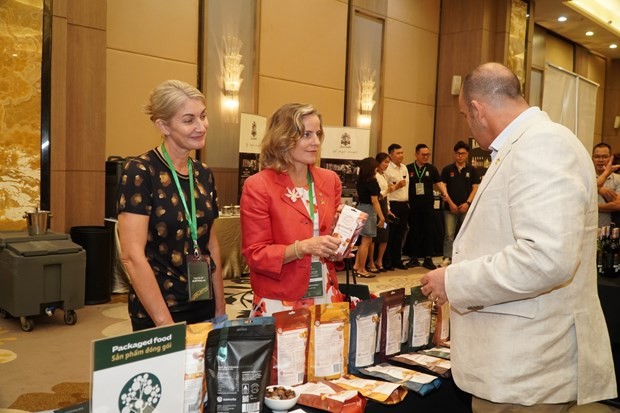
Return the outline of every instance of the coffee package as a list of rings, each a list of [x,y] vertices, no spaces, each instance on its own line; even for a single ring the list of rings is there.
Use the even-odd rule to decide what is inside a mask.
[[[222,328],[211,331],[207,338],[205,363],[207,375],[208,407],[208,413],[236,412],[261,413],[265,389],[269,383],[271,360],[275,338],[275,329],[273,317],[259,317],[255,318],[226,321]]]
[[[398,354],[401,350],[402,321],[403,305],[405,297],[404,288],[400,288],[379,293],[384,299],[384,303],[382,311],[380,334],[378,357],[379,362],[386,361],[388,357]]]
[[[310,338],[308,356],[308,365],[307,372],[309,381],[320,379],[336,379],[347,372],[349,343],[349,302],[340,302],[310,306],[311,317]]]
[[[350,341],[349,354],[348,371],[352,373],[358,373],[358,368],[373,365],[376,351],[377,337],[379,330],[379,322],[381,317],[384,301],[384,297],[379,297],[371,300],[359,301],[354,309],[350,312]]]
[[[295,310],[277,312],[272,314],[274,319],[276,334],[276,339],[272,359],[271,384],[290,386],[306,382],[306,366],[308,349],[310,322],[310,311],[306,308],[293,309]]]

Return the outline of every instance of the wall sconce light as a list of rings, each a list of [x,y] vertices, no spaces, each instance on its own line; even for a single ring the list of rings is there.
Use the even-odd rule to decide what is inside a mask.
[[[461,83],[462,79],[461,76],[456,75],[452,77],[451,88],[451,95],[456,96],[460,95]]]
[[[358,127],[369,128],[372,122],[372,111],[376,102],[373,98],[376,90],[374,78],[376,74],[376,71],[372,71],[368,68],[363,68],[360,72],[359,82],[360,86],[360,112],[358,118]]]
[[[614,129],[619,129],[620,127],[620,115],[618,116],[616,116],[614,120]]]
[[[224,36],[223,82],[224,95],[223,102],[225,117],[228,122],[237,123],[238,121],[239,93],[242,81],[241,76],[244,67],[241,63],[242,56],[240,52],[242,41],[234,36]]]

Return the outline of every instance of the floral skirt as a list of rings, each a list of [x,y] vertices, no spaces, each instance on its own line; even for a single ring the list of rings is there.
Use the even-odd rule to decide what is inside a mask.
[[[324,266],[323,277],[323,284],[325,288],[323,295],[318,297],[304,298],[294,301],[286,301],[261,297],[255,292],[253,298],[253,305],[250,317],[270,316],[274,313],[282,311],[288,311],[301,308],[307,308],[313,305],[325,304],[335,302],[339,302],[343,301],[342,295],[338,289],[337,285],[330,283],[327,274],[327,268]]]

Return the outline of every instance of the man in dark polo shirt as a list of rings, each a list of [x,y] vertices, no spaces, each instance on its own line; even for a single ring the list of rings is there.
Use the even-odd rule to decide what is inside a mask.
[[[436,269],[432,260],[434,209],[434,196],[433,191],[434,187],[440,191],[445,201],[447,197],[447,190],[436,168],[428,162],[430,155],[430,150],[426,144],[417,144],[416,149],[416,161],[406,166],[409,173],[409,201],[410,209],[409,222],[410,228],[407,238],[406,249],[410,258],[408,267],[415,267],[420,265],[418,257],[425,257],[422,266],[428,269]]]
[[[454,239],[463,221],[476,192],[480,179],[474,167],[470,166],[467,162],[470,149],[469,145],[462,141],[455,143],[454,150],[455,162],[444,167],[441,174],[441,179],[446,185],[449,197],[449,201],[444,203],[444,224],[445,230],[443,248],[443,259],[442,266],[446,266],[450,264],[452,257],[452,248]]]

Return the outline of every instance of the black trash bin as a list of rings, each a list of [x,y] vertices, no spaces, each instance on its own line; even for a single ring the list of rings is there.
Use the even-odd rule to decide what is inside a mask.
[[[85,293],[84,300],[87,305],[99,304],[109,302],[111,298],[111,287],[112,265],[113,257],[112,253],[113,237],[113,228],[102,226],[77,226],[71,228],[70,233],[73,242],[80,245],[86,250]]]

